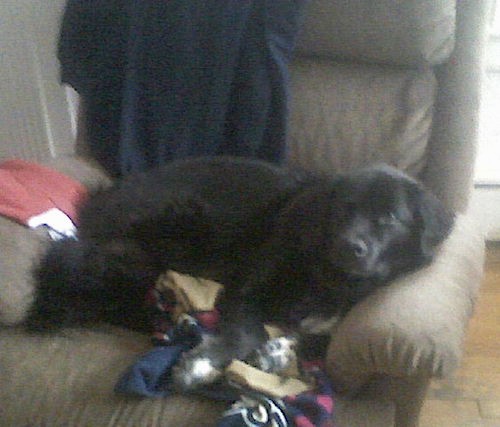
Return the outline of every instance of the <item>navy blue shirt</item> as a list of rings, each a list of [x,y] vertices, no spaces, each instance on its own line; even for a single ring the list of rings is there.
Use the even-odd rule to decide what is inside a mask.
[[[88,143],[92,154],[113,175],[117,176],[144,170],[178,158],[196,155],[218,155],[223,154],[254,157],[278,163],[283,159],[285,151],[288,93],[288,67],[305,0],[69,0],[64,14],[59,42],[62,81],[74,87],[84,99],[87,107],[87,123]]]

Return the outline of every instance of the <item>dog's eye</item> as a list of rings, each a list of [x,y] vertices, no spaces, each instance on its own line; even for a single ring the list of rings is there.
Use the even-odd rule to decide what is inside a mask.
[[[378,224],[384,226],[391,226],[396,224],[400,221],[399,220],[396,215],[392,212],[388,214],[381,216],[378,220]]]

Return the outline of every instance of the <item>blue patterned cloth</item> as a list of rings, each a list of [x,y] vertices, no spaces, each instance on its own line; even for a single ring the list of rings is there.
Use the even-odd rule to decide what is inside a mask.
[[[328,378],[323,371],[316,367],[309,369],[308,373],[316,378],[316,389],[311,392],[305,392],[300,394],[279,399],[274,398],[246,389],[241,391],[241,398],[233,404],[231,408],[224,413],[216,427],[264,427],[268,426],[279,427],[334,427],[333,417],[334,403],[332,387]]]

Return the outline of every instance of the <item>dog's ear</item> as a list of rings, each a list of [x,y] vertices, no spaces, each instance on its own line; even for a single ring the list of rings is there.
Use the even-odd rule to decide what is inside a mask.
[[[420,187],[415,200],[416,204],[415,206],[420,234],[420,238],[421,250],[424,257],[430,258],[434,255],[436,247],[448,236],[454,223],[455,216],[450,210],[446,208],[440,200],[429,191]]]

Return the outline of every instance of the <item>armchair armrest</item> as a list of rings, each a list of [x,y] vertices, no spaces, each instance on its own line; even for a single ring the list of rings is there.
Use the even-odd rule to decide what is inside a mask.
[[[440,249],[434,262],[426,268],[411,274],[378,291],[354,307],[338,325],[333,333],[327,356],[327,368],[339,390],[354,393],[374,377],[384,375],[395,377],[441,377],[451,372],[460,361],[466,325],[472,313],[481,278],[484,254],[484,240],[466,214],[457,217],[453,231]]]

